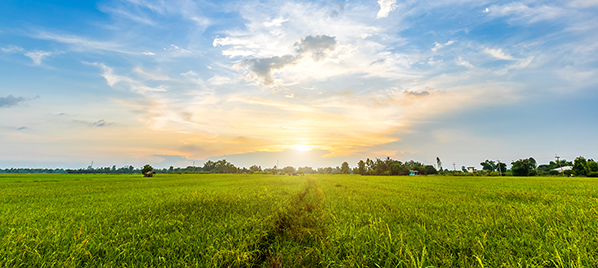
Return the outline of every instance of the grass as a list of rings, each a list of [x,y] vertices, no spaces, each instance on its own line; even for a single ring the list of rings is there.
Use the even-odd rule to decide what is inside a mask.
[[[541,177],[519,178],[455,177],[383,177],[347,175],[280,176],[266,175],[159,175],[154,178],[143,178],[138,175],[7,175],[0,175],[0,267],[111,267],[116,266],[139,267],[598,267],[598,181],[590,178],[549,178]]]

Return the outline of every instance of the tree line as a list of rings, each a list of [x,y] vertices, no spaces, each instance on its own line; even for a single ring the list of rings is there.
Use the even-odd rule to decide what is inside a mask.
[[[280,174],[293,175],[316,174],[352,174],[394,176],[415,174],[426,175],[467,176],[544,176],[557,175],[598,177],[598,163],[594,160],[579,156],[573,161],[562,160],[552,161],[548,164],[538,165],[533,157],[512,161],[510,169],[505,163],[486,160],[480,163],[482,170],[469,170],[463,165],[460,170],[443,168],[441,160],[437,156],[435,165],[425,164],[411,160],[405,162],[388,157],[384,159],[379,158],[360,160],[355,168],[351,168],[347,162],[343,162],[340,166],[332,167],[323,167],[313,168],[308,166],[296,168],[292,166],[266,168],[256,165],[249,167],[238,167],[224,159],[216,161],[209,160],[201,166],[174,167],[155,169],[149,165],[142,168],[136,168],[130,165],[117,168],[116,166],[106,167],[71,169],[12,168],[0,169],[0,173],[40,173],[73,174],[135,174],[144,173],[148,170],[160,174],[212,174],[216,173],[239,174]],[[563,172],[556,170],[563,168]]]

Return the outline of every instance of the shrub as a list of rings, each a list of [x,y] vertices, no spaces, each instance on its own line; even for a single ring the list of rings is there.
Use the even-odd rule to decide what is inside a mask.
[[[591,172],[586,176],[591,177],[598,177],[598,172]]]

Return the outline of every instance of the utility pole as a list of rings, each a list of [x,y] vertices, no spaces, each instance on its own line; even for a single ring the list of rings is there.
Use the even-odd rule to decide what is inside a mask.
[[[503,176],[502,175],[500,164],[500,160],[497,158],[499,172],[499,176]]]
[[[561,162],[559,160],[560,158],[556,153],[555,156],[556,159],[562,174],[563,174],[563,177],[565,177],[564,171],[561,165]]]
[[[454,171],[456,171],[455,163],[453,162]]]

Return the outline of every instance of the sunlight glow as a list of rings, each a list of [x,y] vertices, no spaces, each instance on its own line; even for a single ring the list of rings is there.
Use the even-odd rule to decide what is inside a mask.
[[[291,146],[292,149],[300,151],[309,151],[313,149],[313,146],[303,145],[295,145]]]

